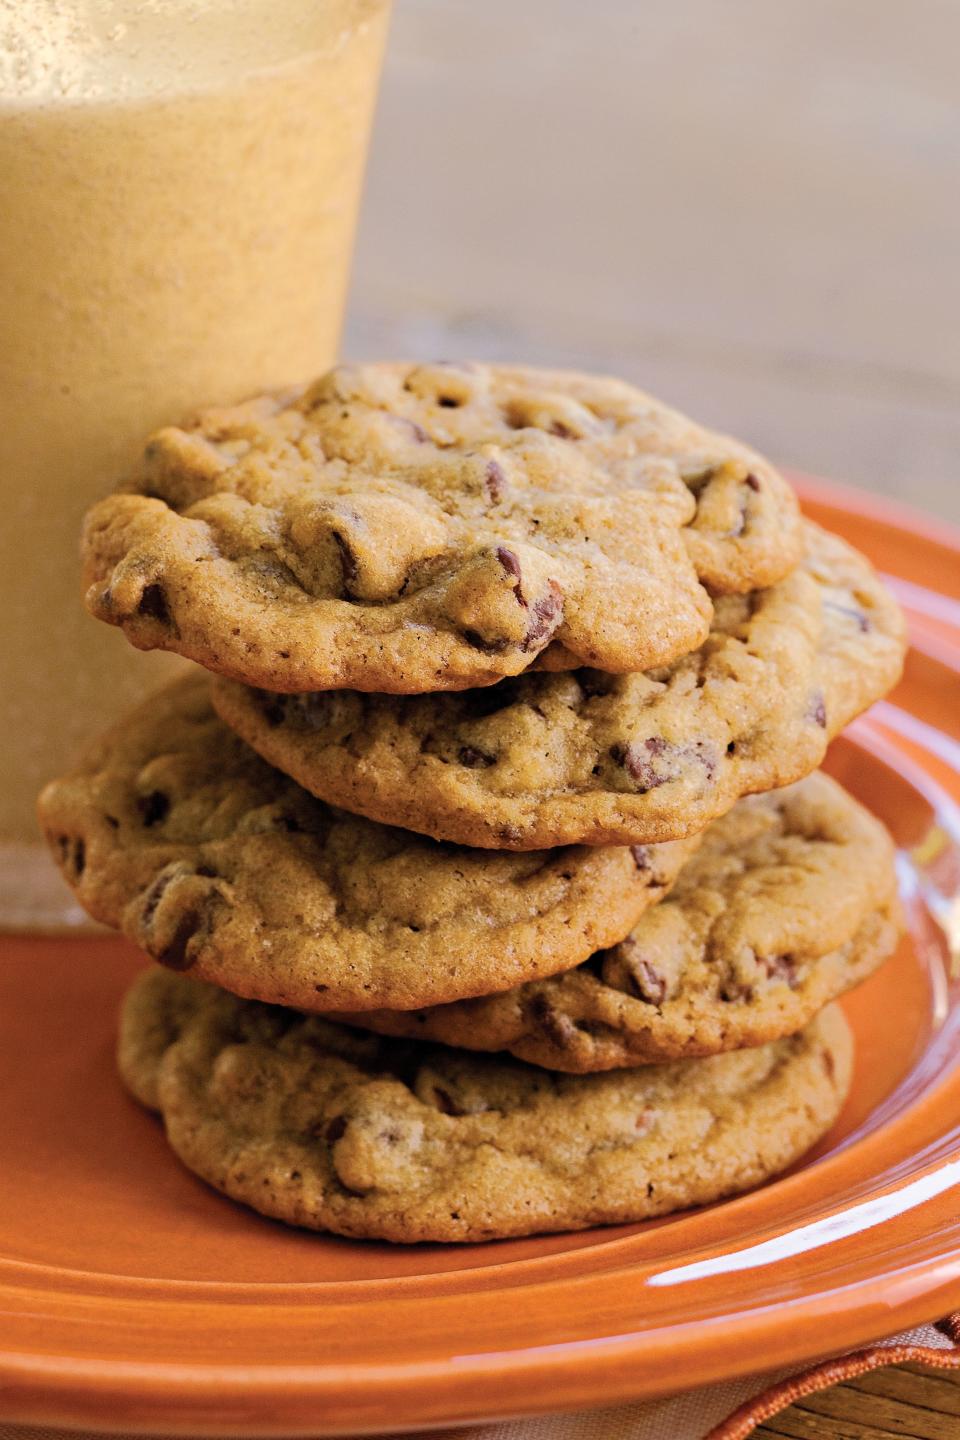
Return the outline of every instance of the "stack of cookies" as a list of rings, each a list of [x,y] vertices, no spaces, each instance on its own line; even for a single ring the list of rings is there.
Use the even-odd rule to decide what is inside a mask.
[[[897,905],[891,841],[877,821],[817,768],[833,735],[897,681],[905,648],[901,615],[862,555],[800,518],[790,486],[763,458],[615,380],[506,367],[373,365],[338,368],[307,389],[212,412],[152,437],[137,475],[89,514],[83,539],[88,608],[139,647],[178,651],[198,665],[118,725],[40,799],[41,821],[65,875],[91,916],[121,930],[159,964],[134,983],[122,1015],[119,1069],[132,1093],[162,1115],[170,1144],[186,1166],[233,1198],[294,1225],[395,1241],[467,1241],[636,1220],[733,1194],[787,1168],[833,1125],[850,1084],[851,1040],[835,999],[876,969],[896,944]]]

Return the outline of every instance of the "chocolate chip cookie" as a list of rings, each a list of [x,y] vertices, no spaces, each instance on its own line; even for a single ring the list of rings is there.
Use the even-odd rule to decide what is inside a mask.
[[[584,669],[563,673],[529,673],[476,692],[410,697],[372,696],[350,691],[289,697],[218,680],[212,689],[219,714],[261,754],[313,792],[351,811],[441,838],[475,846],[519,850],[571,843],[599,845],[662,841],[693,833],[730,808],[741,795],[788,784],[819,766],[829,738],[895,683],[901,668],[905,643],[902,614],[865,559],[838,538],[807,524],[805,560],[789,577],[764,591],[718,598],[712,632],[701,649],[663,668],[621,677]]]
[[[244,995],[307,1009],[406,1008],[497,990],[579,963],[599,946],[621,940],[647,906],[662,896],[692,848],[689,844],[597,850],[581,847],[521,855],[470,850],[435,842],[328,808],[263,762],[218,719],[209,703],[209,681],[198,673],[158,693],[101,740],[75,773],[48,786],[40,800],[40,821],[68,881],[93,918],[120,928],[153,958]]]
[[[701,644],[710,626],[710,591],[744,591],[779,580],[798,559],[802,543],[795,498],[777,471],[747,448],[697,425],[623,382],[564,373],[489,366],[407,365],[340,366],[306,390],[203,413],[192,425],[157,432],[129,484],[88,513],[83,542],[87,606],[97,618],[121,627],[134,646],[178,651],[215,672],[285,693],[340,688],[409,694],[481,686],[524,670],[553,643],[577,663],[621,673],[668,662]]]
[[[831,1006],[799,1035],[757,1048],[704,1059],[589,1076],[562,1076],[503,1057],[481,1056],[367,1035],[320,1019],[250,1002],[165,971],[150,971],[135,984],[124,1007],[119,1054],[121,1074],[136,1097],[162,1114],[169,1143],[187,1167],[233,1199],[286,1223],[353,1236],[399,1241],[473,1241],[634,1221],[726,1197],[758,1184],[791,1164],[831,1127],[847,1092],[851,1073],[851,1039],[841,1013]]]
[[[407,1036],[477,1050],[510,1052],[522,1060],[562,1071],[582,1073],[709,1054],[763,1044],[800,1030],[826,1004],[864,979],[891,954],[897,939],[898,903],[892,842],[881,824],[833,781],[818,773],[787,789],[746,799],[710,827],[665,900],[646,912],[628,938],[574,970],[500,994],[425,1010],[340,1017],[388,1035]]]

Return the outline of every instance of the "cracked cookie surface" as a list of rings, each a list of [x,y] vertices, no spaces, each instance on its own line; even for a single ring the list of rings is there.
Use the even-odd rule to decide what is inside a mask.
[[[785,1169],[830,1128],[848,1091],[852,1042],[841,1012],[830,1006],[800,1035],[754,1049],[711,1058],[590,1076],[562,1076],[503,1057],[483,1056],[366,1035],[312,1016],[250,1002],[165,971],[150,971],[136,982],[124,1005],[119,1050],[120,1073],[135,1096],[162,1114],[169,1143],[186,1166],[231,1198],[286,1223],[353,1236],[397,1241],[474,1241],[638,1220],[738,1193]]]
[[[139,469],[122,491],[98,503],[86,517],[83,546],[87,606],[141,648],[171,649],[236,680],[285,692],[344,688],[410,694],[486,685],[524,670],[552,646],[579,664],[622,673],[667,662],[699,645],[709,629],[711,592],[743,591],[781,579],[799,558],[801,539],[795,497],[778,472],[744,445],[704,429],[622,381],[565,373],[492,366],[339,366],[306,390],[204,413],[187,428],[169,427],[152,436]]]
[[[311,791],[351,811],[441,838],[475,846],[518,850],[570,843],[597,845],[658,842],[697,832],[746,794],[793,782],[820,765],[829,739],[896,682],[906,643],[901,613],[865,559],[838,538],[807,524],[805,560],[788,578],[765,590],[718,599],[712,631],[702,648],[664,668],[618,677],[591,670],[526,674],[476,692],[411,697],[375,696],[349,691],[288,697],[216,679],[213,700],[223,718],[259,752]]]
[[[883,826],[830,778],[817,773],[787,789],[743,800],[726,816],[712,824],[666,898],[644,914],[629,937],[574,970],[500,994],[421,1011],[372,1013],[344,1018],[383,1033],[487,1051],[508,1051],[524,1061],[575,1074],[722,1052],[765,1043],[800,1030],[825,1005],[864,979],[891,954],[897,940],[899,911],[893,845]]]
[[[623,938],[643,910],[663,894],[693,846],[622,847],[600,852],[580,847],[542,853],[498,854],[442,844],[331,809],[266,764],[225,726],[210,707],[208,678],[198,673],[156,694],[97,743],[76,772],[48,786],[40,800],[40,821],[66,878],[93,917],[121,929],[153,958],[247,996],[308,1009],[403,1008],[501,989],[579,963],[597,947]]]

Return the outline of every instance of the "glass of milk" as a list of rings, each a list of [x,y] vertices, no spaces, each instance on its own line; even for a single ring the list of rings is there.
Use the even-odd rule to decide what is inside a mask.
[[[0,834],[0,926],[51,929],[81,920],[41,847],[34,817],[35,796],[43,782],[71,763],[82,743],[183,662],[133,651],[120,635],[86,616],[80,600],[78,536],[83,510],[125,472],[149,431],[208,403],[226,402],[314,375],[335,359],[363,170],[387,25],[389,0],[0,0]]]

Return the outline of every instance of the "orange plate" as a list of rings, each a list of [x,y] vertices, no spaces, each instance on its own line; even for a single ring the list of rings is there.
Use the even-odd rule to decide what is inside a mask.
[[[166,1148],[159,1125],[120,1093],[111,1056],[117,998],[140,961],[130,948],[112,939],[8,940],[0,983],[0,1418],[79,1427],[212,1434],[357,1434],[613,1403],[817,1357],[960,1307],[960,993],[950,980],[943,930],[960,880],[960,545],[865,500],[808,485],[811,511],[873,553],[886,571],[903,576],[921,639],[897,694],[835,744],[828,767],[884,818],[898,838],[910,931],[894,960],[847,1001],[858,1044],[855,1087],[839,1125],[794,1173],[744,1198],[657,1223],[469,1248],[394,1248],[298,1234],[233,1205],[182,1170]]]

